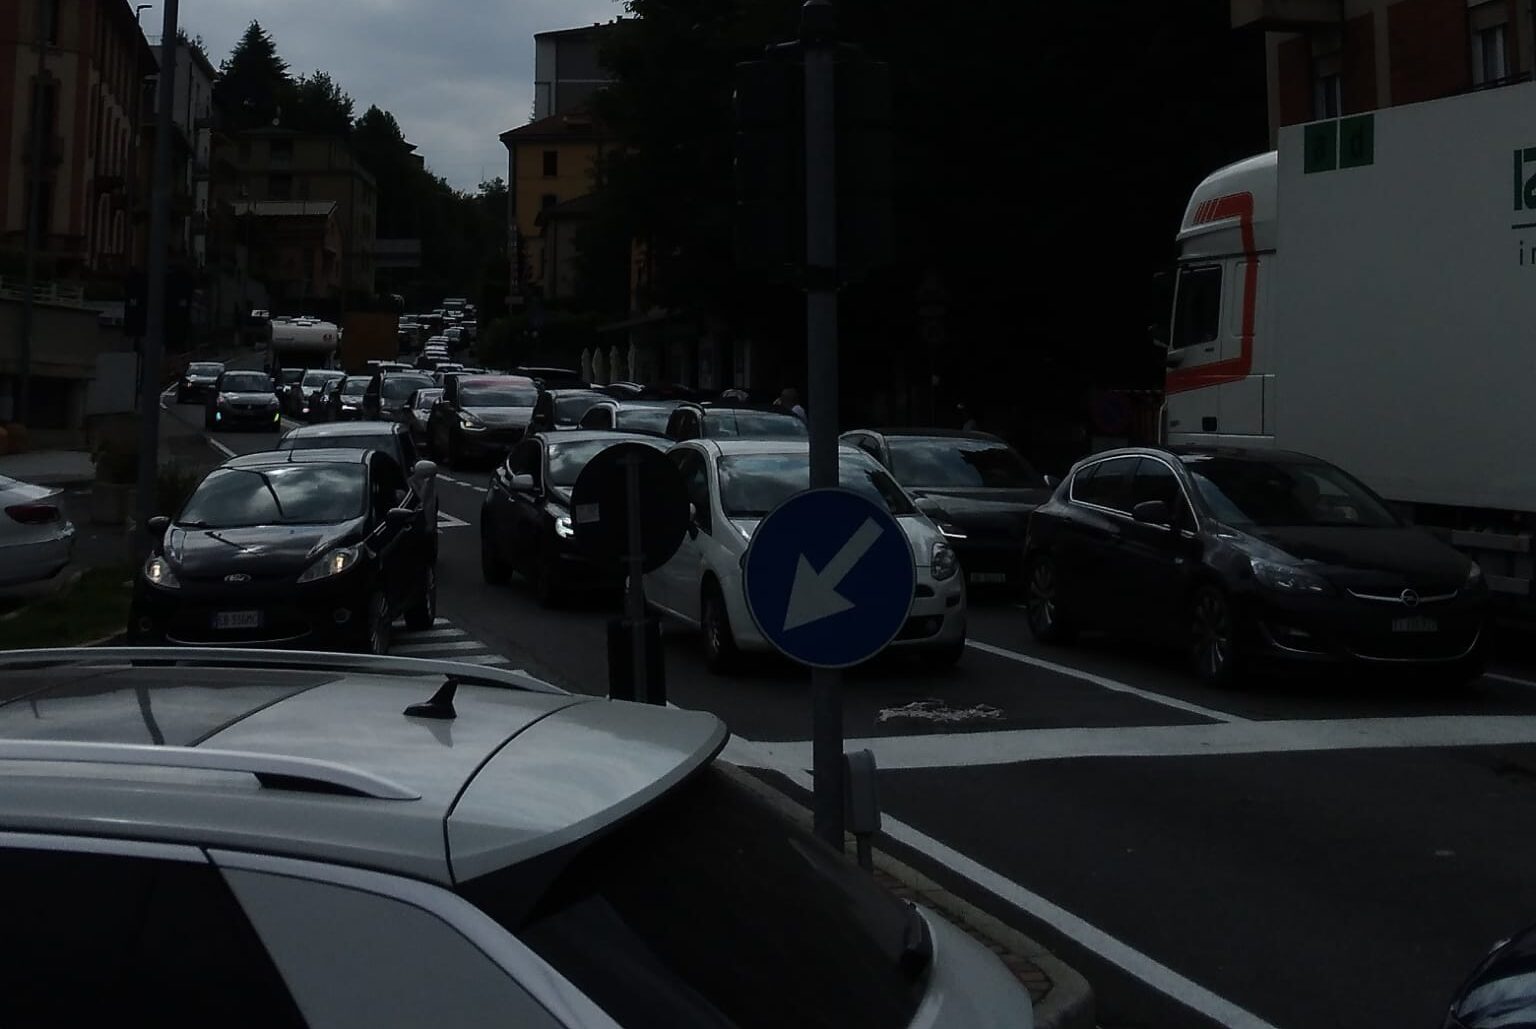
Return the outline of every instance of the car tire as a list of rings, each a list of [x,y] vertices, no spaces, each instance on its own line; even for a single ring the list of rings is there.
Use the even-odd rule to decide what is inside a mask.
[[[418,631],[430,629],[434,623],[436,618],[437,586],[435,567],[429,563],[425,571],[423,586],[420,594],[406,611],[404,617],[406,626],[409,630]]]
[[[1036,640],[1047,645],[1063,645],[1071,643],[1075,636],[1075,629],[1060,605],[1060,567],[1050,555],[1042,554],[1028,564],[1024,580],[1025,605],[1029,629]]]
[[[1191,597],[1189,608],[1190,639],[1188,644],[1190,660],[1196,674],[1206,685],[1222,688],[1231,687],[1236,682],[1242,666],[1237,616],[1230,599],[1226,593],[1215,585],[1206,584],[1198,587]]]
[[[537,556],[533,580],[536,600],[542,608],[549,609],[559,608],[564,600],[564,593],[560,586],[555,562],[546,554],[542,552]]]
[[[920,654],[920,659],[925,665],[935,668],[949,668],[957,665],[965,651],[965,637],[959,639],[925,648]]]
[[[391,631],[391,620],[388,609],[387,599],[382,591],[375,590],[370,596],[368,602],[365,635],[362,645],[363,652],[378,655],[388,654]]]
[[[701,628],[706,666],[716,674],[733,671],[739,664],[740,656],[729,621],[729,612],[718,584],[711,580],[705,584],[701,598]]]

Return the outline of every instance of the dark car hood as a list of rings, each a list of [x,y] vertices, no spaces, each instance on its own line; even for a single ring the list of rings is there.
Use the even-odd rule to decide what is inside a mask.
[[[362,518],[343,523],[321,525],[267,526],[207,530],[185,529],[173,526],[167,533],[165,552],[179,578],[185,581],[218,581],[228,574],[249,574],[254,582],[295,578],[321,555],[334,547],[353,543],[361,537],[364,527]]]
[[[969,532],[1023,538],[1029,515],[1036,508],[1048,500],[1052,491],[1042,485],[1038,488],[941,488],[915,487],[909,489],[920,509],[934,518],[945,520]]]
[[[1518,1029],[1536,1025],[1536,927],[1526,929],[1498,947],[1485,958],[1458,992],[1451,1005],[1451,1013],[1465,1029]]]
[[[525,426],[530,422],[533,409],[529,407],[464,407],[463,410],[489,426],[503,427],[510,426]]]
[[[1245,533],[1300,560],[1314,561],[1329,566],[1324,573],[1337,584],[1358,590],[1389,590],[1394,593],[1409,587],[1419,591],[1451,592],[1465,585],[1469,569],[1468,559],[1422,530],[1410,527],[1376,528],[1354,527],[1254,527]]]

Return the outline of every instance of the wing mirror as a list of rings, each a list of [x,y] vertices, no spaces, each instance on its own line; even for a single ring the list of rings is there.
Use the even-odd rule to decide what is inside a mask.
[[[531,493],[536,491],[536,486],[532,474],[514,474],[511,478],[510,485],[512,489]]]
[[[146,524],[146,529],[150,536],[154,538],[162,537],[169,527],[171,523],[170,517],[165,516],[156,516],[149,519]]]
[[[417,518],[417,512],[409,508],[397,507],[389,510],[386,516],[386,524],[397,527],[408,525]]]
[[[416,462],[412,469],[412,473],[413,477],[424,479],[430,479],[435,477],[438,473],[438,466],[432,461],[423,459]]]
[[[1132,517],[1136,522],[1164,527],[1169,527],[1172,522],[1171,510],[1166,502],[1161,500],[1150,500],[1136,504],[1132,510]]]

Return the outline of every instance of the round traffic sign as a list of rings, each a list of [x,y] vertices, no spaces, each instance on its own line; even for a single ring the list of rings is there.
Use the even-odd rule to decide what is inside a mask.
[[[633,494],[637,502],[644,571],[653,571],[667,562],[678,549],[689,523],[689,503],[682,478],[674,464],[652,445],[621,441],[597,453],[582,470],[572,490],[571,507],[575,546],[598,562],[626,560],[630,551],[629,531],[630,499]],[[635,475],[635,491],[631,494],[630,473]]]
[[[899,634],[909,615],[915,592],[915,569],[910,543],[900,524],[883,505],[849,489],[834,488],[805,491],[781,503],[755,530],[743,562],[743,585],[749,613],[765,639],[792,660],[815,667],[838,668],[859,664],[881,652]]]

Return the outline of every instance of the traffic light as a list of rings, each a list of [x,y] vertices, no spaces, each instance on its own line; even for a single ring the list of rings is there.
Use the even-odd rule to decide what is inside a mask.
[[[734,172],[736,195],[733,242],[738,268],[770,272],[787,272],[804,261],[804,188],[803,67],[790,47],[774,48],[766,59],[737,64],[734,100],[736,123]]]

